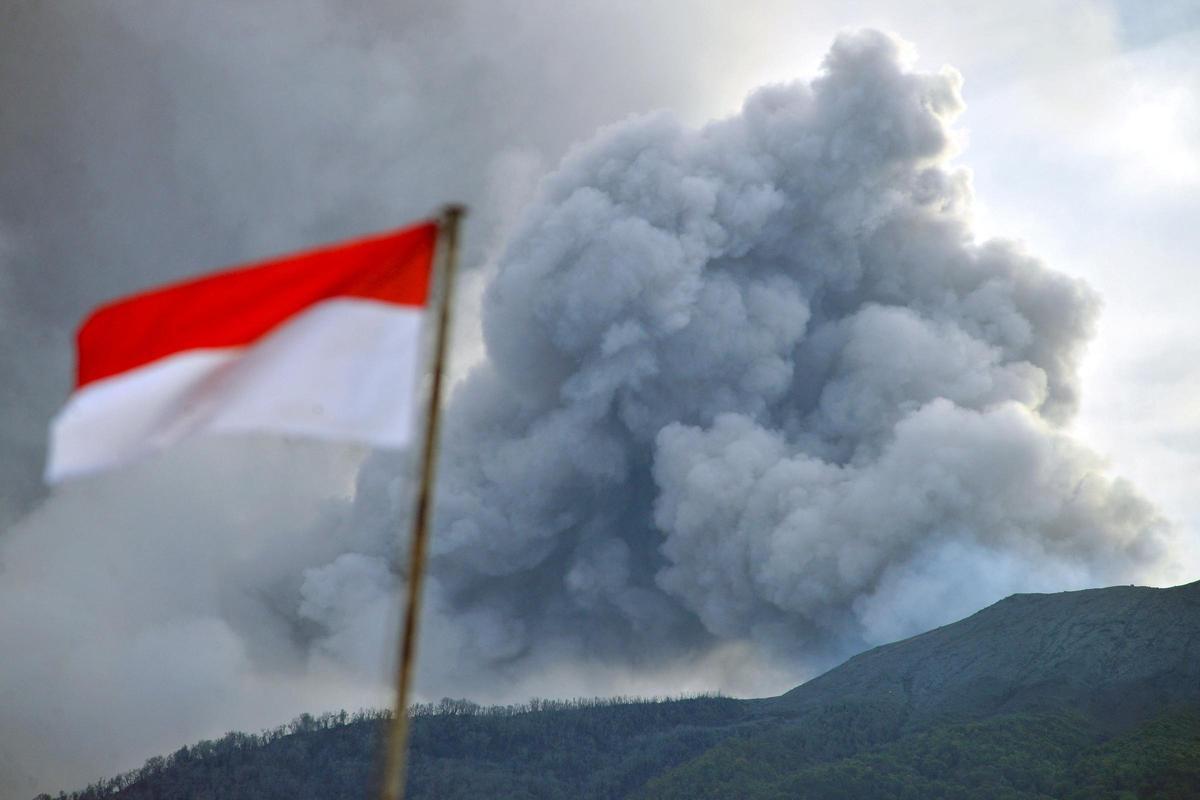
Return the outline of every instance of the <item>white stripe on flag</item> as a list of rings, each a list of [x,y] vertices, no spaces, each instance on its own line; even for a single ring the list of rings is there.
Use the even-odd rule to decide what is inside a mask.
[[[288,321],[254,344],[244,348],[186,351],[78,389],[53,422],[46,480],[52,483],[131,461],[198,433],[258,431],[355,442],[386,448],[403,447],[411,438],[420,358],[423,309],[355,298],[337,298],[321,302]]]

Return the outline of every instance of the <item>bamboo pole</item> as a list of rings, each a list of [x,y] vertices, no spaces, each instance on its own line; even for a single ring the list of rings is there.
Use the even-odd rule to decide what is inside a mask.
[[[455,275],[457,264],[460,222],[466,211],[462,205],[450,205],[443,208],[439,221],[438,254],[441,295],[437,319],[429,400],[422,448],[416,507],[412,523],[407,589],[402,629],[398,647],[396,673],[396,700],[383,760],[380,793],[381,800],[402,800],[405,788],[409,731],[408,709],[411,685],[416,663],[416,647],[430,525],[433,509],[433,491],[436,468],[441,399]]]

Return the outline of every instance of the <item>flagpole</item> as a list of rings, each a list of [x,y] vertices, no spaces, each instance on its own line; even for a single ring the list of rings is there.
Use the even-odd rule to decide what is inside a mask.
[[[441,400],[455,274],[457,263],[460,222],[466,211],[462,205],[448,205],[442,209],[439,221],[438,244],[441,293],[437,318],[429,401],[422,447],[416,507],[412,523],[407,588],[402,629],[398,647],[396,673],[396,699],[384,755],[380,794],[381,800],[402,800],[405,788],[409,731],[408,705],[413,674],[415,670],[417,637],[430,525],[433,509],[433,488],[435,476]]]

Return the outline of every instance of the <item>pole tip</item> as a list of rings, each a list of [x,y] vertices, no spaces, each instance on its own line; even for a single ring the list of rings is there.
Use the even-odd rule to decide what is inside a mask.
[[[461,218],[467,214],[467,207],[463,204],[459,203],[449,203],[442,206],[440,213],[441,218],[448,220]]]

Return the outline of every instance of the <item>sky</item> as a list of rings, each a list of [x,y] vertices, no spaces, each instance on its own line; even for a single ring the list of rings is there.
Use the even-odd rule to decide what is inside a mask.
[[[0,9],[0,538],[0,636],[13,656],[0,665],[0,798],[73,788],[200,737],[275,724],[299,712],[386,703],[387,650],[401,557],[395,552],[411,467],[405,456],[258,438],[190,443],[144,465],[48,491],[40,483],[47,423],[70,389],[73,326],[93,305],[140,287],[425,216],[449,199],[469,203],[465,276],[457,317],[444,485],[418,694],[507,702],[539,696],[719,689],[743,696],[783,691],[854,651],[950,621],[1014,591],[1055,591],[1111,582],[1184,583],[1200,572],[1200,498],[1190,484],[1200,465],[1200,322],[1192,312],[1200,205],[1200,4],[1087,2],[927,3],[387,3],[368,0],[59,3],[7,0]],[[864,230],[895,235],[881,262],[911,280],[889,294],[866,278],[850,287],[839,253],[852,243],[873,275]],[[956,462],[967,511],[946,502],[904,515],[920,474]],[[809,160],[800,142],[845,143],[844,170]],[[937,268],[943,261],[970,275],[968,290]],[[592,410],[601,399],[619,412],[598,422]],[[912,44],[851,34],[881,29]]]

